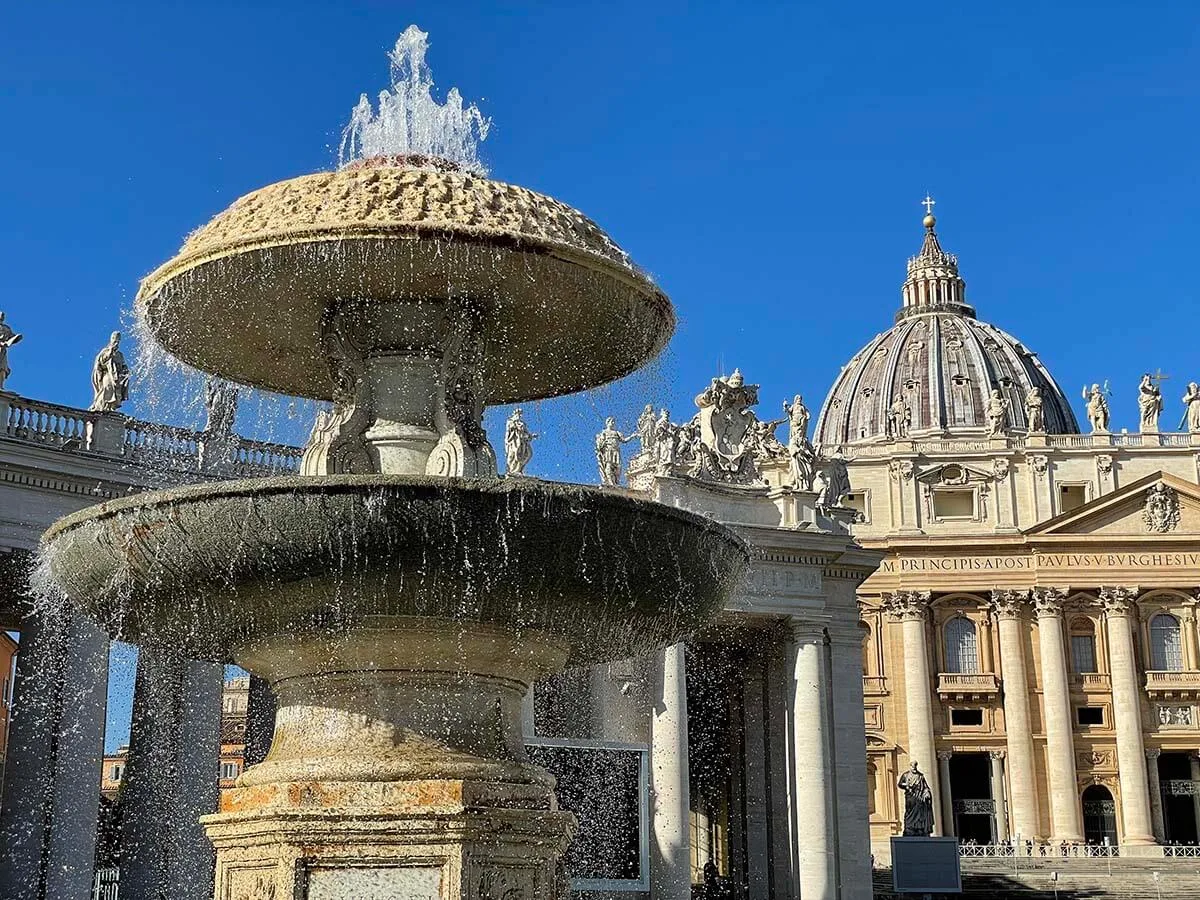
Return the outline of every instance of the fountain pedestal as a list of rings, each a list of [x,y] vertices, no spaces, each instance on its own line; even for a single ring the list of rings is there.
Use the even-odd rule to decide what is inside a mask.
[[[521,703],[531,681],[562,668],[567,647],[547,636],[482,625],[381,617],[347,634],[271,639],[234,651],[239,664],[270,679],[279,701],[274,741],[265,762],[246,771],[222,800],[221,811],[202,820],[217,851],[216,897],[232,900],[345,900],[370,897],[374,900],[481,900],[558,898],[564,888],[557,865],[573,829],[573,816],[555,808],[552,779],[526,760],[521,727]]]

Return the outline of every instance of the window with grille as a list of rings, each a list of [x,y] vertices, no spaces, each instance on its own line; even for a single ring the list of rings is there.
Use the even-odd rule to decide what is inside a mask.
[[[1150,643],[1151,669],[1158,671],[1183,671],[1183,666],[1179,620],[1172,615],[1161,613],[1154,616],[1150,622]]]
[[[237,762],[222,762],[220,776],[222,780],[231,780],[237,778],[239,774],[239,766]]]
[[[978,672],[978,657],[976,631],[974,624],[965,616],[956,616],[945,625],[945,642],[947,671],[951,673],[964,673],[973,674]]]

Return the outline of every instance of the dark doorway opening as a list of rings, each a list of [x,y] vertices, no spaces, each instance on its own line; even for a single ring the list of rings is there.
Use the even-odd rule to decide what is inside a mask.
[[[971,753],[955,753],[949,760],[951,798],[954,814],[955,833],[961,842],[971,841],[980,844],[991,844],[995,841],[994,824],[995,805],[991,794],[990,764],[989,755],[985,752]]]
[[[1161,785],[1165,838],[1168,843],[1190,845],[1198,843],[1197,803],[1200,785],[1192,781],[1191,762],[1187,753],[1177,752],[1163,752],[1158,759],[1159,775]]]
[[[1116,819],[1115,803],[1109,790],[1101,785],[1093,785],[1084,790],[1081,798],[1084,824],[1085,839],[1088,844],[1117,844]]]

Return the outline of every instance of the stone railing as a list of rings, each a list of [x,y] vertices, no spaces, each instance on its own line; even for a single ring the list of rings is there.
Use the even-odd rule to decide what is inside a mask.
[[[865,695],[881,695],[887,692],[885,676],[879,676],[863,675],[863,691]]]
[[[1071,450],[1080,450],[1109,447],[1200,447],[1200,435],[1176,432],[1165,432],[1157,434],[1125,433],[1101,434],[1051,434],[1028,436],[1021,434],[1012,434],[995,438],[948,438],[944,437],[914,438],[909,441],[885,441],[844,445],[841,450],[847,459],[864,459],[888,457],[901,452],[913,452],[931,455],[946,454],[957,455],[989,452],[998,449],[1023,449],[1027,447],[1042,447]]]
[[[959,858],[1024,858],[1028,859],[1053,858],[1087,858],[1120,857],[1119,845],[1113,844],[1057,843],[1018,841],[994,844],[959,843]]]
[[[234,435],[221,437],[176,426],[147,422],[112,413],[106,414],[0,393],[0,437],[70,451],[82,451],[120,459],[137,467],[182,473],[202,471],[213,477],[251,477],[298,472],[303,449],[287,445],[258,441]]]
[[[1175,696],[1197,694],[1200,690],[1200,671],[1146,671],[1145,689],[1152,696]]]
[[[1074,682],[1085,691],[1105,691],[1111,689],[1111,682],[1110,675],[1106,673],[1079,673],[1074,675]]]
[[[999,691],[999,678],[994,674],[986,673],[938,673],[938,692],[942,699],[964,699],[970,697],[986,697],[996,695]]]

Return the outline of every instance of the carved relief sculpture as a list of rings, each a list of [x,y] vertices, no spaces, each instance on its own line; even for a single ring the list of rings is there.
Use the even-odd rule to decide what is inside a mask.
[[[612,487],[619,486],[621,475],[621,445],[630,441],[638,435],[624,435],[617,429],[615,417],[607,417],[603,430],[597,434],[595,442],[595,452],[602,485]]]
[[[109,343],[101,350],[95,359],[92,372],[92,384],[94,395],[89,410],[99,412],[112,412],[117,410],[128,397],[130,371],[119,346],[121,333],[116,331],[111,334]]]
[[[1048,456],[1041,454],[1036,454],[1030,457],[1030,461],[1034,474],[1038,477],[1044,477],[1048,469]]]
[[[1182,400],[1186,407],[1185,415],[1181,425],[1185,425],[1188,432],[1195,434],[1200,432],[1200,385],[1195,382],[1188,383],[1187,391]]]
[[[1155,376],[1147,373],[1142,376],[1138,389],[1138,402],[1140,421],[1140,431],[1144,433],[1155,433],[1159,431],[1159,417],[1163,407],[1162,393],[1158,381],[1165,376]]]
[[[1025,412],[1028,431],[1032,433],[1045,433],[1045,425],[1042,393],[1040,387],[1035,386],[1030,389],[1025,398]]]
[[[1160,533],[1172,531],[1178,526],[1180,518],[1180,509],[1177,491],[1159,481],[1147,489],[1143,512],[1143,520],[1148,531]]]
[[[993,389],[986,405],[986,413],[989,424],[989,433],[993,436],[1003,435],[1007,429],[1010,403],[1008,398],[1004,397],[999,389]]]
[[[540,435],[531,432],[523,419],[523,410],[519,406],[513,410],[506,424],[504,440],[507,474],[521,476],[533,455],[532,441]]]
[[[12,373],[8,363],[8,350],[22,340],[23,335],[15,332],[5,321],[5,313],[0,310],[0,391],[4,390],[6,379]]]
[[[1082,396],[1087,401],[1086,412],[1093,433],[1105,434],[1109,432],[1109,421],[1110,415],[1109,406],[1106,398],[1107,386],[1103,387],[1099,384],[1093,383],[1090,388],[1084,387]]]
[[[1001,457],[993,460],[993,476],[998,481],[1002,481],[1009,476],[1010,468],[1010,462],[1007,458]]]

